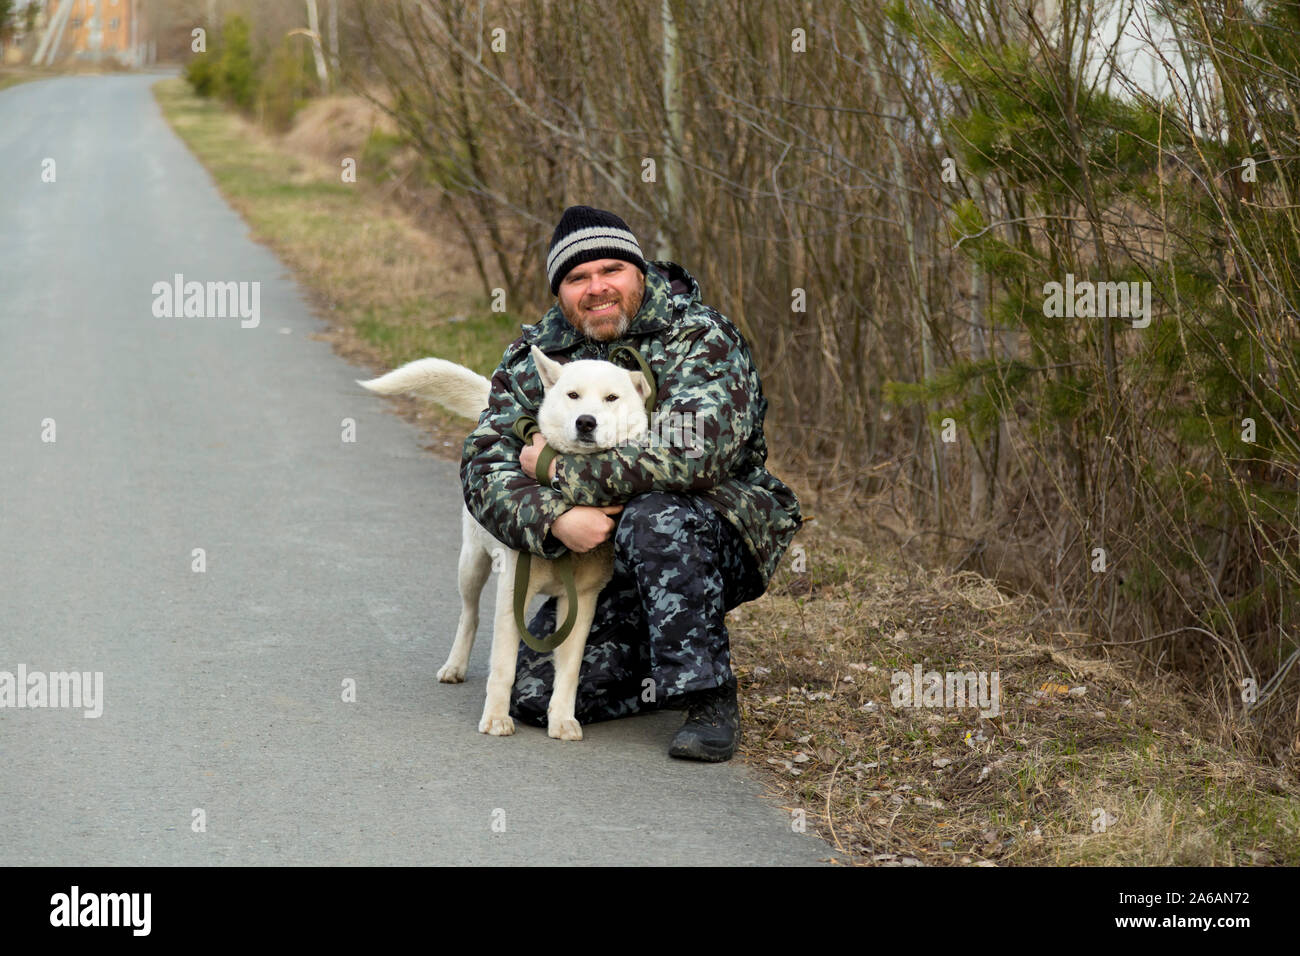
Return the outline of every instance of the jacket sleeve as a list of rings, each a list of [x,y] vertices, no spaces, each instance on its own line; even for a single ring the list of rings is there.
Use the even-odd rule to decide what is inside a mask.
[[[555,475],[551,485],[570,505],[604,505],[624,502],[633,496],[651,490],[684,493],[712,488],[730,476],[741,465],[749,436],[758,425],[758,397],[761,393],[757,373],[744,340],[730,324],[710,323],[699,330],[689,330],[686,341],[677,343],[668,352],[680,358],[661,370],[655,418],[664,424],[651,427],[653,439],[649,445],[628,445],[589,455],[557,455]],[[679,421],[683,425],[679,441],[671,426]]]
[[[479,425],[464,442],[460,474],[465,503],[472,516],[491,534],[510,547],[549,558],[557,558],[567,549],[548,532],[555,520],[572,507],[557,491],[539,484],[523,472],[518,461],[523,442],[510,431],[520,414],[535,415],[542,391],[538,376],[527,359],[528,351],[515,345],[508,349],[492,380],[488,407],[480,417]]]

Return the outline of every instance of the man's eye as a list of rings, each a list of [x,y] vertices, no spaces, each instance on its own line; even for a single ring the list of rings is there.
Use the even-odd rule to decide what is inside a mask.
[[[567,393],[567,397],[571,399],[576,400],[581,396],[575,391],[571,391]]]
[[[610,394],[605,397],[605,402],[614,402],[618,400],[619,396],[616,394]]]

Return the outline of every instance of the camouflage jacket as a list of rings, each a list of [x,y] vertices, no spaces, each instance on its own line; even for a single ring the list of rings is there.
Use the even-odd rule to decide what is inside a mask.
[[[700,494],[713,503],[745,539],[765,586],[803,520],[793,491],[763,467],[768,453],[762,427],[767,405],[747,343],[730,320],[702,303],[696,279],[674,262],[651,262],[646,273],[644,300],[623,338],[607,343],[588,339],[570,325],[556,303],[537,324],[521,327],[522,335],[508,347],[492,379],[489,406],[465,442],[460,473],[466,505],[476,520],[507,545],[552,559],[564,553],[564,546],[548,532],[554,520],[574,506],[618,504],[646,491]],[[627,344],[647,360],[657,386],[655,414],[660,422],[694,424],[690,446],[666,429],[650,429],[671,439],[667,443],[631,444],[593,454],[557,456],[553,487],[542,485],[522,472],[518,459],[522,444],[511,428],[521,415],[535,415],[544,392],[528,350],[534,344],[556,360],[607,359],[614,346]],[[631,356],[616,354],[618,364],[634,370]]]

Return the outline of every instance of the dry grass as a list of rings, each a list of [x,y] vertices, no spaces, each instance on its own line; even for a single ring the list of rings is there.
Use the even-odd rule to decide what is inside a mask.
[[[396,129],[388,116],[360,97],[339,95],[319,98],[311,101],[297,114],[292,127],[282,140],[282,144],[291,154],[312,156],[334,167],[343,157],[360,158],[364,153],[373,134],[392,135]]]
[[[864,530],[845,535],[816,522],[799,537],[807,565],[800,574],[787,559],[766,596],[733,612],[730,625],[742,690],[743,752],[789,809],[804,809],[808,829],[831,843],[840,862],[887,864],[1216,865],[1300,862],[1300,813],[1295,782],[1212,744],[1216,728],[1212,713],[1176,688],[1138,684],[1112,663],[1053,647],[1053,621],[1034,601],[1005,594],[972,572],[952,575],[911,565]],[[998,672],[1001,714],[985,720],[974,707],[914,708],[891,704],[891,675],[920,664],[924,672]]]

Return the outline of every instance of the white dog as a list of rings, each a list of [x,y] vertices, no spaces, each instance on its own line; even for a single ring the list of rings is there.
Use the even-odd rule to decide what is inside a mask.
[[[559,453],[578,454],[602,451],[639,438],[649,428],[644,402],[651,389],[645,376],[605,361],[581,360],[559,365],[534,346],[531,351],[545,394],[536,419],[542,435]],[[479,731],[493,735],[513,735],[514,723],[508,712],[520,638],[514,617],[515,575],[519,554],[495,538],[464,509],[459,575],[462,610],[451,654],[437,675],[440,682],[463,682],[479,619],[479,599],[497,552],[501,557],[487,693]],[[599,592],[613,575],[613,546],[608,542],[590,552],[572,555],[577,601],[577,616],[569,637],[555,651],[555,681],[548,709],[548,736],[566,740],[581,740],[582,730],[574,714],[580,667]],[[490,381],[445,359],[428,358],[414,361],[379,378],[358,383],[379,394],[414,393],[467,418],[477,419],[489,405]],[[557,622],[564,620],[568,612],[564,586],[551,561],[533,556],[524,606],[537,594],[558,596]]]

